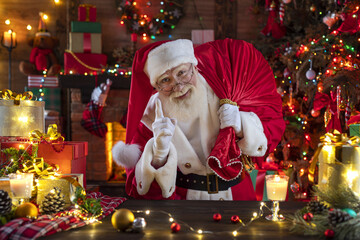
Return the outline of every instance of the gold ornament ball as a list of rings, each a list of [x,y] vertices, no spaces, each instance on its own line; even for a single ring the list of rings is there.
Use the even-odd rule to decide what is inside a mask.
[[[36,218],[38,215],[38,210],[36,206],[32,203],[28,202],[25,202],[16,208],[15,213],[15,217],[18,218],[24,218],[22,217],[31,218]]]
[[[129,210],[127,209],[117,209],[113,214],[111,220],[111,222],[114,228],[121,231],[125,231],[126,229],[130,228],[135,218],[133,213]]]

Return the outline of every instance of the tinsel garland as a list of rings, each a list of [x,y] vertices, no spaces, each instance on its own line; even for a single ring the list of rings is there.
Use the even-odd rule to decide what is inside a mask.
[[[313,193],[318,199],[329,207],[329,208],[318,214],[314,214],[311,220],[304,219],[304,214],[309,212],[308,206],[299,210],[292,216],[287,217],[292,221],[293,226],[289,229],[292,233],[297,234],[307,235],[323,237],[326,230],[329,229],[333,230],[335,234],[334,239],[346,240],[355,239],[359,239],[360,233],[360,213],[353,216],[350,220],[339,223],[334,226],[333,227],[329,221],[329,212],[333,211],[333,209],[353,209],[357,214],[360,210],[360,199],[345,182],[345,179],[341,180],[342,184],[339,184],[339,180],[334,177],[330,177],[328,183],[320,189],[317,187],[313,188]]]

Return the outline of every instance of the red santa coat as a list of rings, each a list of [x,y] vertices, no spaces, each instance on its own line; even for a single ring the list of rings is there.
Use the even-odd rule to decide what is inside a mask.
[[[275,83],[272,72],[268,64],[260,53],[250,44],[240,40],[225,39],[205,44],[200,46],[195,49],[195,54],[199,62],[199,71],[219,98],[223,98],[224,93],[224,89],[219,88],[219,84],[226,84],[229,79],[231,83],[227,85],[225,91],[229,90],[233,100],[239,105],[241,111],[254,112],[261,121],[263,126],[265,135],[268,141],[268,152],[272,152],[280,140],[285,127],[281,112],[281,100],[280,96],[276,91]],[[161,42],[157,42],[138,51],[135,57],[133,68],[133,74],[128,113],[127,144],[138,144],[142,152],[146,144],[153,136],[152,133],[140,120],[147,104],[152,94],[152,87],[149,80],[146,75],[142,70],[146,60],[148,52],[155,47],[161,44]],[[136,198],[155,199],[163,199],[162,189],[154,179],[146,194],[140,195],[137,190],[138,183],[136,182],[135,171],[135,167],[127,167],[127,173],[126,192],[131,196]],[[248,173],[243,181],[232,188],[233,200],[256,200],[255,193],[249,175]],[[169,199],[186,199],[186,189],[177,187]]]

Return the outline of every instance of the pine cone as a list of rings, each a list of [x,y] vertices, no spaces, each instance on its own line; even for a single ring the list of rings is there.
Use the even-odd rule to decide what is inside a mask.
[[[65,202],[64,195],[61,195],[61,191],[57,188],[55,187],[50,193],[46,195],[41,205],[41,211],[45,214],[53,214],[64,210],[65,208],[64,209]]]
[[[311,213],[316,214],[321,214],[323,211],[328,209],[328,207],[322,203],[317,201],[310,201],[308,204],[308,208]]]
[[[12,202],[10,198],[8,193],[6,191],[2,190],[0,190],[0,215],[7,215],[11,210],[12,206]]]
[[[346,212],[341,210],[342,209],[334,209],[333,211],[329,211],[328,218],[330,225],[333,225],[331,226],[336,227],[337,224],[347,221],[353,218],[353,217],[350,216],[349,213]]]

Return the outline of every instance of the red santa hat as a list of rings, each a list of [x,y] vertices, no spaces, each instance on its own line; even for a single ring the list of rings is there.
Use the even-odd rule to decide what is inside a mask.
[[[182,63],[192,63],[197,66],[197,59],[195,58],[193,45],[190,40],[182,39],[171,41],[161,41],[150,44],[138,50],[135,55],[133,60],[131,85],[128,108],[127,124],[126,143],[131,143],[144,112],[150,98],[156,91],[154,88],[156,79],[166,71]]]
[[[193,45],[192,41],[185,39],[180,39],[164,43],[150,51],[147,58],[144,69],[145,72],[150,79],[151,84],[155,87],[156,81],[158,77],[168,70],[177,66],[183,63],[191,63],[197,66],[198,62],[196,58],[195,58]]]
[[[51,36],[50,32],[48,32],[44,19],[44,15],[46,15],[42,12],[39,12],[40,19],[39,20],[38,32],[34,35],[37,37],[38,36],[46,36],[50,37]]]

